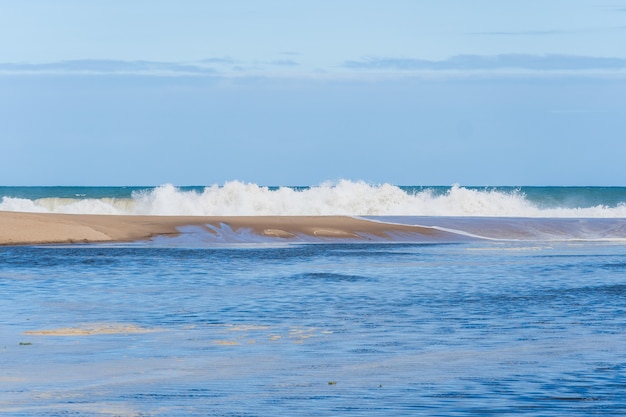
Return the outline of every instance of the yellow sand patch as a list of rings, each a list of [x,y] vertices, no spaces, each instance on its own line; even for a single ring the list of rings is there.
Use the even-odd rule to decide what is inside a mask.
[[[27,380],[25,378],[15,377],[4,376],[0,376],[0,382],[23,382]]]
[[[157,331],[158,330],[143,328],[138,326],[125,324],[91,324],[78,327],[68,327],[56,329],[29,331],[24,332],[25,335],[43,336],[85,336],[103,334],[127,334],[148,333]]]
[[[269,326],[259,325],[234,325],[230,326],[230,324],[227,328],[227,330],[232,331],[248,331],[261,330],[265,330],[269,329]]]
[[[263,235],[268,236],[282,238],[292,238],[296,236],[295,234],[279,229],[264,229],[263,231]]]
[[[213,343],[218,345],[227,346],[235,346],[239,344],[237,341],[227,340],[214,340]]]
[[[313,231],[313,235],[317,237],[340,238],[360,238],[357,234],[343,230],[318,229]]]
[[[289,333],[289,337],[294,343],[301,344],[305,341],[304,340],[315,336],[316,328],[303,329],[297,328],[292,328]]]

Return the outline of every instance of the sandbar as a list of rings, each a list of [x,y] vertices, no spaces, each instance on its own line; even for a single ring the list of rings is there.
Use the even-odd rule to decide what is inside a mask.
[[[65,214],[6,212],[0,212],[0,245],[57,244],[71,243],[122,242],[148,240],[158,236],[176,236],[180,234],[180,227],[195,226],[205,227],[209,233],[226,225],[235,232],[244,229],[256,234],[282,241],[289,241],[301,236],[339,240],[368,240],[368,236],[391,240],[398,235],[413,235],[416,241],[445,239],[446,232],[428,227],[384,223],[346,216],[154,216]]]

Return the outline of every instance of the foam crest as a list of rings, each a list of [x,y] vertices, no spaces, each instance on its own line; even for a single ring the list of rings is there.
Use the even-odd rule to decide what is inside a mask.
[[[47,213],[86,214],[111,214],[115,215],[126,214],[133,214],[135,202],[130,199],[115,199],[111,198],[95,199],[50,198],[45,198],[34,200],[4,197],[0,206],[0,210],[9,211]]]
[[[171,185],[161,186],[152,191],[139,193],[133,197],[136,201],[136,214],[187,215],[365,215],[378,215],[392,212],[399,206],[409,207],[412,197],[397,187],[386,184],[375,187],[362,182],[341,181],[336,184],[329,183],[303,190],[284,187],[272,190],[267,187],[233,181],[220,186],[215,185],[205,188],[203,192],[182,191]]]
[[[621,203],[613,207],[600,205],[589,207],[560,207],[542,208],[518,191],[467,188],[455,185],[443,192],[437,192],[432,189],[412,191],[388,184],[373,185],[360,181],[341,180],[312,187],[297,189],[288,187],[272,188],[236,181],[228,182],[221,186],[213,185],[200,190],[184,190],[169,184],[133,193],[131,198],[49,198],[33,199],[5,197],[0,201],[0,210],[8,211],[86,214],[175,215],[208,216],[233,215],[322,215],[405,216],[470,216],[503,217],[600,217],[610,218],[626,217],[626,204]]]

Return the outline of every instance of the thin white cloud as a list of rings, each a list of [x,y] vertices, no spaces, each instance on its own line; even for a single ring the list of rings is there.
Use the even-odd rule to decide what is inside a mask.
[[[208,64],[219,64],[217,65],[226,64],[234,64],[238,63],[238,61],[232,58],[228,57],[211,57],[213,58],[208,58],[200,60],[197,62]]]
[[[622,31],[626,30],[626,26],[623,25],[619,26],[606,26],[566,29],[529,30],[519,31],[490,31],[472,32],[466,34],[468,35],[491,36],[545,36],[560,35],[583,34],[605,33],[608,32]]]
[[[22,74],[78,74],[111,75],[121,74],[126,75],[132,74],[143,75],[214,75],[217,71],[213,68],[209,66],[197,64],[189,64],[166,62],[144,61],[102,60],[104,59],[86,59],[82,60],[69,60],[56,62],[32,64],[33,63],[0,63],[0,72]]]
[[[381,58],[376,57],[359,60],[347,61],[345,67],[357,70],[365,70],[428,71],[481,71],[522,70],[547,72],[554,71],[577,71],[581,72],[602,70],[609,71],[626,71],[626,59],[613,57],[596,57],[569,55],[556,55],[503,54],[490,56],[472,55],[459,55],[440,61],[406,58],[395,58],[391,57]]]
[[[275,61],[271,61],[272,66],[273,65],[287,67],[293,67],[301,65],[297,62],[293,60],[277,60]]]
[[[257,75],[271,72],[271,67],[292,70],[300,66],[297,61],[290,59],[282,59],[260,62],[246,62],[227,57],[215,57],[186,63],[149,61],[141,60],[132,61],[99,59],[68,60],[55,62],[41,63],[0,63],[0,74],[28,74],[41,75],[45,74],[66,75],[129,75],[152,76],[219,76],[240,75],[246,73]]]
[[[133,61],[95,59],[72,60],[44,63],[0,63],[0,75],[100,75],[119,76],[124,75],[147,76],[261,77],[278,78],[375,79],[380,78],[414,76],[438,77],[507,76],[551,76],[569,74],[580,76],[626,76],[626,58],[612,57],[600,57],[554,54],[550,55],[503,54],[490,56],[482,55],[457,55],[444,60],[430,60],[415,58],[383,57],[373,57],[346,61],[339,65],[322,68],[311,68],[291,59],[283,59],[249,62],[226,57],[214,57],[191,62],[166,62],[138,60]]]

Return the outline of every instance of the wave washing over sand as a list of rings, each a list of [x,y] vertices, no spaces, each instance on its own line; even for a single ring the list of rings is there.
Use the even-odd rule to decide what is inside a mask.
[[[0,202],[0,211],[10,211],[46,213],[135,215],[224,216],[348,215],[353,216],[462,216],[509,217],[621,218],[626,216],[626,202],[620,201],[612,205],[600,204],[579,194],[588,193],[589,189],[573,190],[579,193],[575,203],[565,201],[558,204],[543,204],[542,201],[551,201],[553,189],[546,188],[536,192],[532,199],[521,189],[486,188],[480,189],[455,185],[444,189],[417,187],[400,187],[388,184],[376,185],[358,181],[341,180],[335,183],[327,183],[311,187],[264,187],[256,184],[234,181],[202,188],[190,189],[176,187],[170,184],[132,192],[129,197],[108,196],[95,198],[81,195],[58,197],[31,198],[4,196]]]

